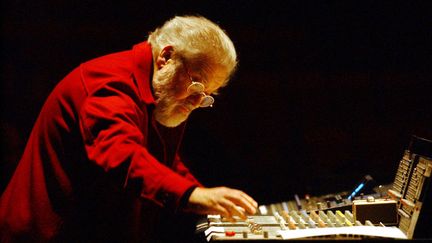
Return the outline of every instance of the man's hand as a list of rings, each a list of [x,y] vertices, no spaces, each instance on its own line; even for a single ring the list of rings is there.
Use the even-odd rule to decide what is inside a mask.
[[[233,220],[233,216],[238,216],[243,219],[247,219],[247,214],[255,215],[258,204],[255,200],[245,193],[239,190],[225,187],[205,188],[196,187],[190,196],[187,204],[185,210],[191,212],[198,214],[218,214],[228,219]]]

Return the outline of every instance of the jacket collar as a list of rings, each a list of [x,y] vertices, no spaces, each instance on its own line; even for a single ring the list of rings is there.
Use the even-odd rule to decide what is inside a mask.
[[[136,79],[138,87],[141,97],[146,104],[155,104],[155,100],[152,91],[151,84],[153,73],[153,60],[151,47],[148,42],[143,42],[133,46],[134,64],[134,69],[133,74]]]

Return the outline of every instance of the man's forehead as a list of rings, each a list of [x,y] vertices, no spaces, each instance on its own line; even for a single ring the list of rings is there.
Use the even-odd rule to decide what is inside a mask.
[[[198,81],[202,82],[204,84],[206,93],[212,93],[216,91],[225,84],[230,74],[228,68],[222,65],[212,63],[211,61],[207,62],[204,60],[199,61],[197,60],[189,60],[184,62],[191,76]]]
[[[225,82],[227,78],[228,75],[224,72],[213,72],[206,76],[204,76],[202,81],[205,85],[207,91],[213,92],[220,88]]]

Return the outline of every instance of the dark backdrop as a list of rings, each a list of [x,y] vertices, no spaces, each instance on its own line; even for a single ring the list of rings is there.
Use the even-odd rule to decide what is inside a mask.
[[[236,46],[240,62],[238,70],[231,82],[216,99],[215,108],[197,111],[191,115],[182,149],[185,158],[198,178],[209,186],[224,185],[241,188],[253,196],[262,204],[292,199],[293,193],[318,195],[352,189],[365,174],[371,174],[379,184],[391,183],[399,161],[413,134],[432,139],[431,76],[431,10],[426,1],[236,1],[155,1],[53,1],[20,1],[2,1],[1,130],[2,145],[1,176],[2,189],[14,169],[44,101],[57,82],[81,62],[109,53],[128,49],[134,44],[145,40],[148,32],[175,15],[190,14],[202,15],[220,24],[229,34]]]

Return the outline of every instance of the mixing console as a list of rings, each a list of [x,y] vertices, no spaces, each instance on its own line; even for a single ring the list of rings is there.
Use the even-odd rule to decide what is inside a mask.
[[[387,227],[383,225],[376,226],[371,222],[367,220],[363,223],[355,219],[349,209],[344,212],[337,210],[334,214],[331,210],[326,212],[322,211],[308,213],[304,210],[298,211],[285,212],[281,215],[277,213],[273,216],[251,216],[245,221],[239,220],[232,222],[227,221],[217,215],[208,215],[208,222],[197,226],[197,228],[203,227],[207,229],[204,232],[207,241],[237,240],[282,240],[307,238],[329,239],[349,239],[356,238],[360,239],[373,237],[378,238],[407,239],[404,233],[396,227]]]
[[[409,147],[405,152],[398,166],[397,172],[393,183],[388,185],[375,187],[368,194],[361,193],[366,187],[372,185],[373,178],[367,175],[352,191],[313,197],[307,195],[303,198],[295,195],[294,200],[259,206],[259,212],[245,220],[238,219],[234,222],[228,221],[218,215],[208,215],[204,221],[197,224],[197,232],[203,233],[207,241],[238,241],[251,240],[278,241],[294,239],[416,239],[415,228],[424,227],[423,231],[430,234],[431,208],[431,203],[425,205],[425,201],[432,200],[429,189],[432,183],[431,177],[432,171],[432,141],[413,136]],[[421,238],[425,235],[416,234]]]

